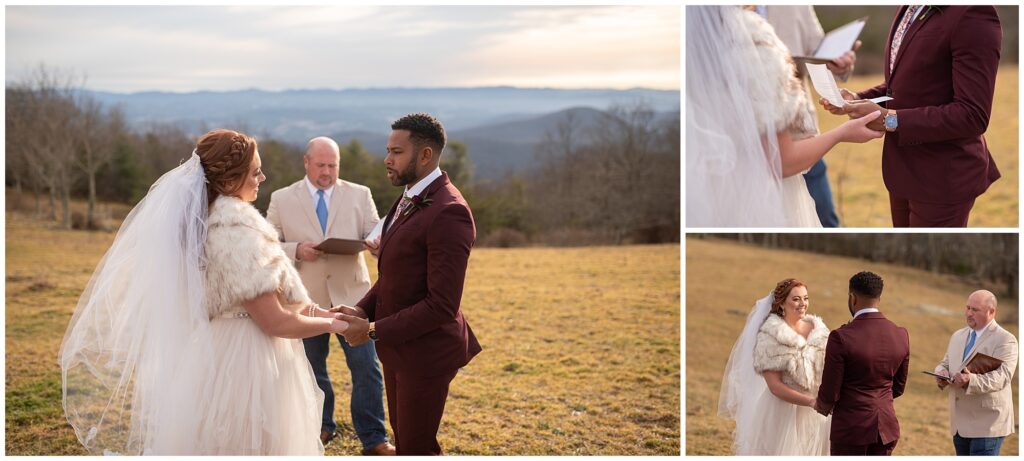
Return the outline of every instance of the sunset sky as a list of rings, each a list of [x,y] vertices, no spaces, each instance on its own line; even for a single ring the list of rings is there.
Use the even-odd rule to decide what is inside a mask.
[[[327,88],[498,86],[622,89],[636,87],[679,90],[680,86],[680,8],[671,6],[524,6],[510,7],[488,6],[301,6],[200,6],[178,7],[148,6],[6,6],[6,81],[21,79],[39,63],[84,75],[89,89],[120,92],[259,89],[270,90]]]

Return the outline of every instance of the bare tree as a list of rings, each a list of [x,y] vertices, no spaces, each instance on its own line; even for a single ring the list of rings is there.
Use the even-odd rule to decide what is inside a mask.
[[[92,96],[81,92],[76,99],[80,115],[74,121],[74,133],[80,147],[80,155],[75,156],[76,164],[86,176],[88,185],[88,202],[86,220],[87,227],[93,229],[98,227],[95,214],[96,204],[96,181],[97,173],[113,159],[115,143],[118,137],[124,130],[124,120],[121,111],[115,108],[109,111],[104,110],[103,106]]]

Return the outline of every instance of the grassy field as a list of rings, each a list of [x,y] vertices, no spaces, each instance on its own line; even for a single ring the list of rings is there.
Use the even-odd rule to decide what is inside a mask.
[[[449,454],[676,455],[680,453],[680,330],[679,245],[563,249],[475,249],[472,254],[463,302],[463,310],[485,349],[454,381],[439,439]],[[23,213],[6,213],[6,455],[66,455],[85,454],[63,416],[57,352],[65,329],[81,291],[114,234],[58,230]],[[361,450],[348,414],[351,385],[340,347],[333,341],[329,364],[337,394],[336,413],[341,437],[326,448],[329,455],[354,455]]]
[[[1014,66],[1002,66],[997,74],[995,94],[990,121],[985,137],[992,155],[1002,175],[976,202],[969,220],[970,227],[1018,227],[1018,68]],[[891,227],[888,196],[881,174],[881,161],[882,139],[862,144],[840,144],[825,156],[836,206],[843,227]],[[841,86],[858,92],[883,82],[882,75],[853,77]],[[834,128],[847,118],[834,116],[823,110],[818,110],[819,125],[822,131]]]
[[[902,434],[894,455],[953,455],[949,426],[947,393],[936,388],[934,379],[920,372],[932,369],[942,358],[952,332],[964,326],[961,307],[971,291],[982,287],[966,284],[954,278],[902,267],[853,259],[782,250],[770,250],[723,240],[688,238],[686,242],[686,428],[686,455],[731,455],[733,421],[717,416],[718,397],[724,369],[733,344],[740,332],[754,302],[768,294],[779,280],[789,277],[799,278],[809,286],[810,312],[821,317],[829,328],[837,328],[851,318],[846,306],[849,276],[862,270],[872,270],[884,278],[886,285],[882,298],[882,310],[889,319],[909,330],[911,345],[911,363],[906,393],[894,401]],[[1016,313],[1018,308],[1017,299],[1000,299],[997,321],[1017,337]],[[1001,455],[1018,455],[1020,438],[1015,434],[1005,439]],[[1013,394],[1018,395],[1018,377],[1014,375]]]

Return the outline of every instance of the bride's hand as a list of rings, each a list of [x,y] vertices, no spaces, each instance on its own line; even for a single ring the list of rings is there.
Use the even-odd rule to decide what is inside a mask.
[[[868,127],[868,124],[881,116],[881,112],[875,111],[862,117],[849,120],[845,122],[836,129],[840,131],[840,137],[843,142],[863,143],[883,136],[885,132],[876,130]]]
[[[332,319],[330,332],[336,334],[341,334],[345,332],[349,327],[349,323],[343,320],[335,318]]]

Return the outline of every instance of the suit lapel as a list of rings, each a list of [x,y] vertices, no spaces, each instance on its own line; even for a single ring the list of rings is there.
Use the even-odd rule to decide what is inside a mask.
[[[887,84],[891,73],[891,69],[889,57],[891,54],[892,41],[893,39],[900,20],[903,14],[908,7],[906,6],[901,6],[898,10],[896,15],[894,16],[886,44],[884,54],[885,58],[884,61],[885,77]]]
[[[296,185],[298,186],[295,190],[295,197],[299,206],[307,217],[315,230],[320,230],[319,221],[315,214],[315,210],[312,204],[313,197],[309,193],[305,180],[305,178]]]
[[[890,69],[890,75],[899,64],[902,58],[905,54],[914,36],[923,26],[932,15],[933,14],[926,14],[927,10],[920,12],[910,25],[905,33],[894,61],[892,69]],[[907,7],[904,7],[905,12]]]
[[[329,207],[328,214],[325,237],[327,235],[331,235],[332,226],[338,215],[342,207],[341,203],[343,199],[342,196],[342,189],[336,181],[331,198],[331,203]]]
[[[958,373],[962,371],[963,367],[966,362],[964,359],[963,352],[970,334],[970,328],[965,328],[960,330],[957,334],[958,335],[954,343],[956,348],[953,352],[956,360],[957,366],[953,367]]]
[[[995,336],[996,323],[994,318],[985,329],[981,337],[977,339],[967,358],[962,365],[966,364],[981,348],[984,344]],[[966,346],[967,337],[970,333],[969,328],[964,337],[964,346]],[[962,348],[961,350],[961,357],[962,355]]]
[[[413,205],[409,205],[405,212],[400,216],[394,216],[389,225],[383,231],[385,232],[381,243],[381,251],[383,251],[383,247],[393,234],[392,229],[399,226],[419,212]],[[418,195],[425,200],[429,198],[439,189],[449,182],[446,173],[442,172],[442,175],[436,179]],[[393,215],[402,196],[401,195],[392,206],[389,216]]]

